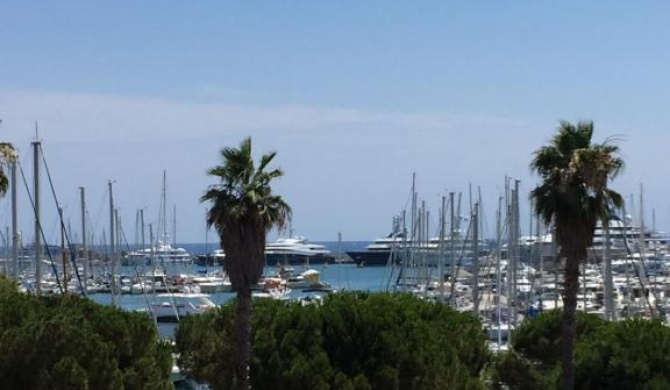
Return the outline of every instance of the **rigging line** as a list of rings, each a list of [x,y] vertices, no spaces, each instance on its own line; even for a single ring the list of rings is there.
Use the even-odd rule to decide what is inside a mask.
[[[77,265],[75,258],[75,251],[64,223],[63,216],[61,212],[59,217],[60,223],[60,227],[64,233],[66,243],[70,252],[69,260],[72,266],[79,285],[79,287],[83,296],[86,296],[86,292],[81,280],[81,277]],[[50,187],[53,198],[56,204],[57,209],[61,210],[62,208],[56,194],[55,189],[50,172],[49,168],[46,161],[43,148],[42,149],[40,145],[42,159],[45,170]],[[65,269],[62,271],[65,273]],[[67,286],[64,287],[67,289]]]
[[[35,216],[37,215],[36,211],[36,207],[34,199],[30,192],[26,178],[20,162],[18,164],[21,175],[26,191],[28,195],[33,212]],[[61,292],[63,292],[63,287],[59,279],[57,269],[49,250],[46,251],[55,276],[57,285],[61,288]],[[38,229],[43,240],[46,244],[46,239],[42,227],[41,222],[37,217],[36,219]],[[37,248],[35,248],[35,255],[36,261],[41,261],[39,258],[39,253],[37,253]],[[36,279],[36,283],[40,283],[42,282]]]
[[[122,224],[119,224],[118,228],[120,231],[120,241],[125,245],[127,252],[130,252],[131,248],[125,233],[125,231],[122,226]]]
[[[98,227],[98,223],[99,223],[102,217],[101,216],[103,212],[107,208],[108,204],[107,202],[109,198],[109,191],[107,187],[108,186],[105,186],[105,190],[102,196],[102,200],[98,202],[99,206],[95,215],[95,222],[94,222],[92,217],[91,216],[92,230],[96,231]]]
[[[147,289],[145,285],[145,279],[147,274],[146,267],[146,261],[143,257],[142,261],[143,265],[144,273],[140,276],[138,268],[138,262],[133,260],[134,266],[135,275],[141,287],[143,297],[145,298],[145,302],[147,306],[147,309],[151,310],[151,303],[147,296]],[[131,284],[131,294],[133,294],[132,288]],[[153,274],[152,277],[156,277]]]
[[[458,275],[460,271],[461,264],[463,260],[465,247],[463,243],[460,255],[459,254],[457,265],[454,274],[456,275],[451,275],[452,283],[450,287],[450,294],[448,302],[451,306],[452,303],[456,280]],[[462,236],[464,241],[470,234],[472,224],[472,220],[471,219],[464,236]]]
[[[644,295],[645,285],[644,278],[641,277],[640,270],[631,259],[633,253],[628,244],[627,233],[624,231],[623,239],[625,248],[627,253],[626,260],[631,262],[630,263],[635,271],[635,275],[639,281],[642,289],[642,295],[645,302],[651,313],[652,317],[656,317],[656,310],[652,307],[649,299],[645,293]],[[644,261],[644,254],[640,252],[640,265],[645,274],[648,278],[648,273],[646,265]],[[652,288],[649,288],[649,292],[654,298],[656,303],[657,299],[656,294]],[[629,287],[627,285],[627,290]],[[626,292],[629,294],[631,292]]]
[[[148,309],[151,310],[151,303],[147,295],[147,289],[144,281],[145,281],[147,273],[146,268],[146,261],[143,255],[142,259],[144,272],[141,278],[138,268],[138,262],[133,260],[129,256],[128,259],[134,263],[133,266],[135,273],[136,278],[138,278],[140,283],[143,296]],[[126,244],[126,248],[130,253],[130,247],[124,230],[120,223],[119,228],[121,236],[121,241]],[[152,274],[151,277],[155,279],[155,275]],[[131,293],[133,293],[132,290],[132,284],[131,287]],[[156,310],[154,306],[154,310]],[[153,303],[156,304],[156,302]]]
[[[484,236],[488,235],[484,233],[486,231],[485,227],[488,227],[486,223],[487,219],[484,210],[483,199],[481,195],[481,189],[482,188],[478,187],[478,198],[479,208],[478,215],[479,213],[478,223],[480,228],[481,236],[477,238],[477,244],[481,243],[485,244],[485,248],[479,248],[479,251],[483,251],[486,255],[487,259],[485,262],[483,269],[485,273],[491,274],[492,270],[495,266],[493,259],[492,252],[490,247],[490,243]],[[478,260],[479,254],[480,253],[476,253],[475,255]]]

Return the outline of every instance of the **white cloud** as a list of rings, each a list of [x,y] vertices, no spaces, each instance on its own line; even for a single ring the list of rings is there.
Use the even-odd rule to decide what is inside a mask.
[[[202,241],[204,206],[197,200],[211,180],[204,174],[207,168],[217,163],[217,150],[224,146],[235,146],[247,134],[253,137],[256,151],[277,150],[277,163],[287,172],[275,188],[293,204],[297,232],[321,240],[334,239],[338,230],[348,239],[371,239],[386,232],[393,214],[406,206],[412,172],[417,172],[419,193],[436,215],[440,195],[447,191],[468,192],[468,185],[481,186],[486,214],[492,219],[505,175],[521,177],[523,191],[529,190],[537,180],[530,176],[528,166],[532,151],[548,140],[558,121],[552,120],[542,125],[481,114],[454,114],[446,112],[412,112],[370,111],[354,108],[299,106],[259,106],[179,101],[145,97],[56,92],[0,90],[0,139],[11,141],[22,151],[22,162],[30,166],[29,143],[34,137],[34,122],[39,120],[40,132],[58,193],[74,214],[78,206],[77,187],[87,186],[93,209],[103,210],[107,179],[117,180],[119,206],[124,214],[123,220],[132,224],[135,210],[143,207],[155,215],[160,197],[160,183],[163,169],[168,171],[169,203],[178,205],[180,236],[184,241]],[[627,140],[622,146],[633,164],[634,159],[646,161],[654,154],[639,155],[642,147],[652,141],[627,136]],[[128,238],[133,236],[134,226],[126,226]],[[662,209],[659,221],[667,219],[667,211]],[[27,217],[24,228],[29,232],[31,219]],[[23,215],[31,214],[23,201]],[[639,175],[632,179],[636,190]],[[621,179],[622,187],[632,187]],[[635,175],[642,170],[631,167]],[[657,191],[651,184],[649,193]]]
[[[190,139],[201,139],[216,136],[222,133],[241,135],[245,134],[282,131],[315,134],[334,128],[355,131],[379,129],[386,134],[398,131],[420,132],[456,129],[464,123],[477,123],[485,125],[515,123],[501,118],[471,117],[467,118],[441,113],[370,112],[362,110],[347,108],[314,107],[294,105],[270,107],[243,105],[174,101],[155,98],[76,93],[0,90],[0,118],[4,118],[4,127],[15,135],[34,136],[34,121],[38,122],[42,136],[60,142],[159,142]]]

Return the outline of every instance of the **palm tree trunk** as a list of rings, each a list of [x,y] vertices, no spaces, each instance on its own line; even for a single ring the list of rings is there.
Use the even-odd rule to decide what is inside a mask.
[[[574,365],[574,355],[576,336],[576,315],[577,295],[579,284],[579,268],[580,258],[572,254],[566,257],[566,261],[564,279],[562,331],[562,344],[563,348],[562,355],[562,386],[563,390],[572,390],[574,387],[575,374]]]
[[[250,375],[249,371],[251,352],[251,328],[250,321],[252,312],[251,301],[251,290],[247,287],[239,289],[237,293],[236,309],[235,330],[236,345],[235,354],[235,368],[232,386],[233,390],[246,390],[250,389]]]

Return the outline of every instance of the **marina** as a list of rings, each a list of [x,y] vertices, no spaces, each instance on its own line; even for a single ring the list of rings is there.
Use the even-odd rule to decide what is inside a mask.
[[[462,193],[443,195],[437,226],[431,227],[431,215],[425,201],[419,201],[414,173],[412,180],[411,203],[407,209],[392,218],[391,233],[370,242],[312,242],[294,233],[267,240],[264,250],[266,267],[264,275],[254,288],[258,296],[289,299],[315,293],[327,293],[340,290],[395,291],[411,292],[423,298],[443,301],[462,311],[470,311],[500,328],[503,317],[513,327],[525,316],[560,305],[561,265],[555,263],[556,249],[551,231],[531,221],[526,237],[521,235],[519,181],[506,178],[505,205],[499,200],[495,239],[485,238],[481,201],[470,196],[469,205],[463,208]],[[148,245],[144,244],[147,228],[142,210],[137,210],[135,245],[127,242],[114,200],[113,182],[108,182],[109,236],[105,244],[96,246],[84,240],[76,245],[67,240],[63,210],[59,209],[61,242],[59,246],[42,238],[41,225],[36,222],[35,243],[23,247],[17,240],[5,248],[4,272],[17,277],[22,289],[40,294],[76,293],[94,296],[109,295],[109,303],[134,310],[143,308],[150,310],[151,295],[193,293],[212,294],[214,303],[224,301],[232,295],[232,287],[223,269],[226,260],[223,248],[199,244],[176,244],[176,205],[173,214],[172,237],[167,231],[167,174],[163,171],[160,212],[156,225],[159,233],[154,237],[153,225],[149,225]],[[657,316],[670,311],[670,302],[666,297],[670,273],[670,253],[666,236],[645,227],[641,209],[639,219],[626,214],[612,219],[607,227],[596,227],[587,261],[583,265],[579,295],[580,310],[598,313],[609,319],[625,318],[631,315]],[[35,192],[39,192],[39,164],[35,164]],[[80,191],[82,216],[87,212],[83,187]],[[33,154],[37,160],[41,154],[41,144],[35,141]],[[137,296],[142,305],[124,301],[124,296]],[[362,269],[376,268],[361,278]],[[81,231],[87,231],[86,220],[82,218]],[[34,210],[39,220],[40,211],[37,203]]]
[[[527,235],[522,235],[518,218],[518,189],[512,189],[506,204],[506,221],[498,211],[496,239],[484,239],[480,205],[474,202],[468,215],[454,207],[455,193],[443,198],[437,226],[429,229],[429,215],[424,202],[419,208],[415,193],[411,212],[393,216],[391,233],[371,241],[343,241],[311,242],[304,237],[291,234],[268,240],[265,247],[265,268],[262,277],[252,289],[254,298],[319,301],[324,295],[345,291],[381,291],[410,293],[423,299],[446,303],[459,311],[472,313],[481,319],[494,351],[505,349],[507,340],[524,318],[562,307],[562,265],[556,262],[556,247],[551,232],[537,221],[531,225]],[[155,240],[150,228],[150,245],[120,243],[121,232],[117,232],[115,246],[59,245],[37,243],[18,250],[15,258],[8,256],[0,260],[0,269],[17,278],[21,290],[45,295],[67,293],[84,294],[99,303],[147,313],[158,324],[178,322],[181,317],[198,314],[229,301],[235,294],[224,268],[226,256],[222,248],[205,243],[179,244],[171,241],[164,225],[161,240]],[[581,267],[577,310],[596,314],[608,320],[618,320],[635,317],[670,319],[670,241],[666,235],[645,227],[626,213],[623,218],[614,217],[607,227],[597,226],[587,260]],[[40,261],[35,262],[35,253],[41,253]],[[171,331],[161,331],[164,336],[170,337]]]
[[[453,304],[461,310],[474,310],[474,265],[466,262],[458,265],[455,278],[450,278],[450,262],[445,262],[442,274],[436,264],[422,262],[423,250],[421,246],[402,252],[414,263],[391,262],[383,266],[367,266],[345,257],[336,257],[338,253],[357,253],[372,244],[364,241],[334,242],[314,243],[334,254],[333,261],[314,264],[299,261],[267,266],[256,290],[269,292],[269,286],[286,289],[285,298],[299,298],[314,294],[345,290],[382,291],[408,291],[428,299],[442,300]],[[552,244],[545,238],[533,240],[523,236],[516,251],[530,253],[528,261],[520,262],[515,271],[504,247],[500,255],[496,252],[477,257],[479,313],[484,318],[496,318],[509,313],[505,317],[519,320],[529,313],[561,306],[560,290],[561,276],[543,249]],[[225,302],[234,296],[221,265],[204,266],[194,262],[195,254],[190,261],[167,261],[159,257],[154,270],[146,261],[120,266],[114,279],[110,278],[110,266],[103,262],[91,262],[89,277],[85,282],[86,294],[96,301],[105,304],[112,304],[112,296],[116,295],[117,305],[130,310],[146,310],[154,294],[181,294],[186,288],[208,295],[216,305]],[[629,316],[655,316],[670,312],[670,252],[657,235],[647,234],[654,243],[653,250],[643,254],[631,252],[625,256],[612,258],[614,318],[625,318]],[[578,309],[604,315],[604,265],[597,255],[582,268]],[[50,262],[45,259],[42,264],[45,271],[41,285],[42,294],[60,294],[60,282],[49,269],[54,269],[62,275],[62,266],[57,262]],[[32,264],[27,258],[20,262],[20,278],[23,290],[35,289],[35,280],[31,274]],[[80,294],[83,269],[80,265],[78,272],[68,271],[68,291]],[[181,248],[189,253],[212,253],[206,244],[183,244]],[[3,261],[1,269],[14,273],[11,265]],[[117,294],[110,294],[113,284]],[[633,248],[640,244],[628,243]]]
[[[506,340],[520,322],[543,311],[562,307],[563,265],[556,261],[557,251],[552,232],[537,219],[531,221],[526,235],[521,234],[519,181],[506,178],[505,202],[499,197],[494,240],[485,234],[480,195],[462,208],[462,195],[451,192],[442,196],[437,225],[432,225],[431,216],[425,201],[418,201],[415,173],[412,178],[411,206],[392,218],[391,234],[368,241],[340,241],[314,242],[292,233],[267,240],[264,247],[265,267],[262,277],[251,287],[254,297],[285,300],[320,299],[323,295],[345,290],[403,292],[428,300],[446,303],[458,311],[471,313],[481,319],[486,332],[492,336],[492,348],[504,348]],[[17,240],[4,248],[5,256],[0,265],[5,273],[15,276],[20,290],[41,295],[69,293],[85,295],[99,303],[147,313],[157,322],[178,322],[182,316],[196,315],[228,301],[234,296],[232,285],[225,271],[226,254],[223,248],[206,244],[177,244],[176,239],[176,217],[173,221],[172,235],[168,234],[166,198],[167,178],[163,171],[160,211],[157,225],[160,232],[156,238],[150,223],[147,246],[143,210],[137,210],[135,245],[128,243],[115,207],[112,182],[108,182],[109,220],[109,239],[102,245],[92,245],[86,239],[74,245],[67,238],[63,212],[59,210],[61,246],[41,238],[41,225],[36,223],[36,243],[23,247]],[[656,318],[666,321],[670,308],[670,238],[645,226],[642,217],[634,218],[623,210],[623,217],[614,216],[607,226],[597,226],[587,257],[581,266],[577,309],[612,320],[635,317]],[[80,188],[82,216],[86,211],[85,193]],[[39,156],[41,149],[36,142],[34,153]],[[88,231],[83,217],[81,231]]]

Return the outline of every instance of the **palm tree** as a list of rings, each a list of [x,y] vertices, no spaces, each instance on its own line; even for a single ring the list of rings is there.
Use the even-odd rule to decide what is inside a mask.
[[[17,155],[16,151],[11,143],[4,142],[0,142],[0,196],[4,196],[9,188],[9,181],[3,168],[5,164],[13,162],[17,159],[18,155]]]
[[[531,166],[532,171],[539,175],[543,181],[531,192],[535,212],[548,224],[554,223],[556,241],[559,247],[558,259],[565,261],[563,300],[564,304],[562,324],[562,377],[563,389],[572,389],[574,384],[574,365],[575,323],[579,270],[579,263],[587,259],[587,248],[592,245],[594,232],[597,222],[601,221],[606,227],[615,209],[623,206],[623,200],[620,194],[608,188],[608,181],[618,175],[623,168],[623,160],[617,157],[619,148],[611,139],[600,144],[592,143],[593,123],[579,121],[576,126],[566,121],[562,121],[549,145],[542,147],[535,151]]]
[[[262,274],[265,263],[264,251],[267,232],[274,226],[282,227],[291,217],[291,208],[280,196],[272,194],[271,180],[284,175],[280,169],[266,170],[277,152],[271,152],[263,155],[256,168],[253,158],[251,138],[246,138],[238,148],[223,148],[220,153],[221,164],[209,169],[207,174],[218,178],[221,182],[210,186],[201,198],[201,202],[210,202],[207,218],[208,225],[215,227],[219,235],[221,245],[226,254],[224,268],[229,277],[237,297],[236,304],[235,335],[236,342],[235,357],[235,368],[233,378],[233,389],[249,389],[249,366],[251,350],[250,336],[251,332],[251,287],[257,283]]]

